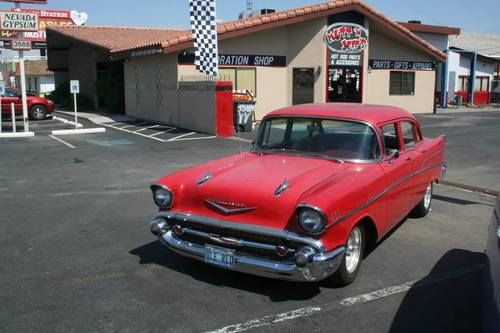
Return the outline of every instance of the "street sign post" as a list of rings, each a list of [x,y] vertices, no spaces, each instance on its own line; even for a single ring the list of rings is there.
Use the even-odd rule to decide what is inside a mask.
[[[2,98],[4,94],[5,88],[5,86],[3,82],[0,82],[0,134],[2,131]]]
[[[71,80],[70,83],[70,93],[72,93],[74,97],[74,102],[75,122],[75,130],[78,126],[77,107],[77,94],[81,93],[80,92],[79,80]]]
[[[14,32],[18,33],[23,32],[38,31],[39,27],[38,13],[22,13],[20,7],[22,2],[26,2],[26,0],[16,0],[7,2],[15,2],[15,7],[14,11],[7,12],[5,11],[0,11],[0,30]],[[19,55],[20,78],[21,84],[22,105],[24,130],[27,134],[29,131],[26,86],[25,68],[24,57],[24,51],[28,45],[23,40],[13,40],[12,45],[17,43]],[[27,0],[30,3],[46,3],[46,1],[39,1]],[[15,118],[14,120],[14,126],[15,124]]]

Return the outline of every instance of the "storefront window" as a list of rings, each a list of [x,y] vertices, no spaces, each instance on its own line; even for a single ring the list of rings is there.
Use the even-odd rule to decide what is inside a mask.
[[[474,90],[476,91],[480,91],[487,92],[489,91],[489,77],[481,76],[477,77],[476,78]]]
[[[415,95],[415,72],[391,71],[390,74],[390,95]]]
[[[256,68],[219,68],[219,75],[221,80],[232,81],[233,85],[233,89],[238,90],[244,90],[242,89],[250,90],[255,97],[257,92],[256,89]]]

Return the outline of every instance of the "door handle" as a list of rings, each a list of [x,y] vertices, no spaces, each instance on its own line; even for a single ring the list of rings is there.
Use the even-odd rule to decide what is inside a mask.
[[[404,160],[406,161],[410,161],[413,159],[410,157],[408,157]]]

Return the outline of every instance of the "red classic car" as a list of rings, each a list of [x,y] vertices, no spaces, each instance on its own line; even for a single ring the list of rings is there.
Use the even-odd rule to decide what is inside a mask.
[[[54,102],[45,98],[41,97],[27,95],[27,103],[28,115],[30,119],[35,120],[41,120],[49,117],[55,108]],[[2,117],[11,119],[11,104],[14,103],[15,113],[16,116],[21,116],[23,115],[21,94],[19,90],[9,87],[5,87],[5,94],[1,97],[2,111]]]
[[[416,217],[426,216],[430,209],[434,182],[439,181],[446,170],[444,155],[445,138],[423,138],[419,123],[413,115],[399,108],[386,106],[351,104],[320,104],[288,107],[271,112],[263,119],[257,138],[250,151],[197,166],[163,177],[151,186],[155,203],[159,206],[159,213],[151,224],[151,231],[165,245],[176,252],[220,267],[252,274],[293,281],[317,281],[330,277],[340,285],[350,284],[358,273],[365,252],[409,214]]]

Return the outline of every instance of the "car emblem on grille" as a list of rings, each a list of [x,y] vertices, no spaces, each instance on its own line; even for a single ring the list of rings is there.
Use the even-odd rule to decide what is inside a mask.
[[[231,202],[216,200],[212,199],[208,199],[204,201],[210,206],[216,209],[224,214],[234,214],[241,213],[254,210],[257,208],[255,207],[247,207],[243,204]]]

